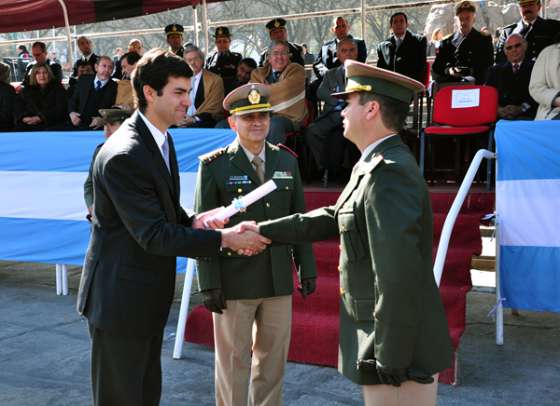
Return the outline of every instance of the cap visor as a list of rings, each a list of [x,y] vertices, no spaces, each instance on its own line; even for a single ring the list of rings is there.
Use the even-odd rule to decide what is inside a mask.
[[[332,93],[331,96],[338,99],[344,99],[348,98],[349,95],[354,93],[358,93],[358,91],[357,90],[353,90],[351,91],[347,91]]]
[[[253,113],[262,112],[273,112],[273,108],[271,107],[267,107],[269,108],[262,108],[250,110],[246,110],[238,112],[233,113],[233,115],[242,116],[240,115],[245,115]]]

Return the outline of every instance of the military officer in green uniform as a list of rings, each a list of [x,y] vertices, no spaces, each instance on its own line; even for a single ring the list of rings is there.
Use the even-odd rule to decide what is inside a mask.
[[[242,55],[236,52],[230,51],[231,37],[230,30],[226,27],[221,26],[216,28],[214,36],[216,47],[216,51],[208,56],[206,60],[205,68],[210,71],[222,77],[225,93],[227,94],[235,88],[237,83],[237,68],[242,59]]]
[[[184,28],[182,25],[175,23],[166,26],[164,30],[166,35],[166,41],[169,46],[169,51],[173,53],[182,58],[183,57],[184,49],[182,45],[183,39]]]
[[[298,214],[253,225],[247,222],[243,227],[260,233],[276,243],[296,243],[328,239],[340,234],[341,246],[340,263],[340,329],[339,372],[362,387],[366,406],[435,405],[437,392],[437,374],[451,365],[452,350],[444,310],[432,271],[432,212],[428,190],[413,156],[397,134],[404,125],[410,103],[415,93],[423,89],[422,84],[405,76],[348,59],[345,63],[347,78],[345,91],[336,95],[347,98],[347,105],[342,112],[345,136],[357,146],[362,154],[352,173],[351,178],[334,206],[321,208],[305,214]]]
[[[315,290],[316,267],[310,243],[271,246],[260,254],[250,257],[245,257],[224,249],[219,258],[209,258],[198,262],[199,283],[206,307],[213,312],[215,350],[215,389],[217,405],[240,406],[252,405],[277,406],[282,404],[282,381],[290,342],[293,280],[292,267],[295,261],[302,296],[307,296]],[[305,210],[303,190],[296,157],[286,149],[266,142],[270,121],[271,108],[267,86],[260,84],[247,84],[236,89],[225,97],[223,107],[231,113],[229,124],[237,134],[236,140],[228,146],[202,157],[195,195],[195,208],[199,213],[211,208],[229,205],[234,199],[246,194],[271,179],[276,183],[277,189],[230,219],[230,226],[245,220],[262,221],[277,218]]]

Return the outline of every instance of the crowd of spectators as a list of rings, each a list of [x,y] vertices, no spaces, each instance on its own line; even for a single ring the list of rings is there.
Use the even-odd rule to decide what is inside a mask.
[[[232,90],[250,81],[269,85],[274,108],[268,141],[281,144],[294,134],[301,135],[310,152],[309,156],[319,173],[327,172],[333,180],[356,160],[356,153],[344,138],[340,113],[345,103],[332,98],[330,94],[343,88],[345,83],[344,60],[366,61],[368,53],[366,41],[351,36],[349,22],[342,15],[332,19],[331,37],[314,56],[305,44],[300,45],[290,41],[287,21],[279,17],[272,20],[265,25],[271,42],[260,54],[259,62],[230,50],[232,36],[228,27],[216,27],[214,34],[215,50],[207,55],[191,43],[183,43],[184,28],[178,23],[169,24],[164,30],[169,50],[185,60],[193,72],[191,98],[192,102],[178,127],[227,127],[226,113],[222,107],[223,98]],[[378,67],[394,71],[428,84],[430,66],[426,55],[436,54],[430,72],[436,88],[451,84],[471,83],[494,86],[499,92],[499,117],[505,119],[558,119],[560,115],[560,21],[540,18],[541,4],[539,0],[518,0],[520,20],[501,29],[495,47],[489,32],[475,29],[476,9],[472,2],[462,1],[455,5],[456,31],[444,37],[440,29],[428,42],[424,35],[411,32],[407,15],[403,12],[394,13],[389,19],[391,34],[374,48]],[[81,55],[75,63],[67,86],[61,85],[62,73],[61,65],[49,57],[45,43],[37,41],[32,44],[30,53],[25,46],[18,46],[18,58],[27,61],[24,78],[18,95],[9,84],[9,69],[0,64],[0,131],[69,130],[100,129],[102,125],[99,110],[115,107],[131,112],[135,106],[130,78],[136,64],[144,52],[142,40],[132,38],[126,50],[120,48],[112,57],[95,54],[92,40],[82,35],[76,41]]]

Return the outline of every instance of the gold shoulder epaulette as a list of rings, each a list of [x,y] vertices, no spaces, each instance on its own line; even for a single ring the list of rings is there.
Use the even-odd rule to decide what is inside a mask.
[[[225,148],[220,148],[204,155],[200,156],[199,158],[201,162],[202,163],[206,165],[209,164],[214,161],[225,153],[227,149]]]
[[[285,151],[289,153],[296,158],[298,158],[298,156],[296,152],[295,152],[291,149],[285,145],[283,144],[277,144],[277,147],[280,149]]]
[[[455,33],[450,33],[452,34],[449,34],[442,38],[442,40],[445,40],[452,37],[454,34]]]

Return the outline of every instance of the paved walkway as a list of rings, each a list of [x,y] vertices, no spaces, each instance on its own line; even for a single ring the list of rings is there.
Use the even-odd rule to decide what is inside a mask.
[[[77,406],[90,404],[89,383],[89,341],[85,324],[75,312],[75,297],[80,271],[74,268],[70,272],[70,297],[56,296],[54,286],[54,267],[6,262],[0,262],[0,406],[50,405],[57,406]],[[559,405],[560,395],[560,315],[554,314],[522,312],[521,317],[506,316],[505,346],[500,348],[494,345],[493,324],[486,316],[495,296],[484,293],[471,293],[469,297],[467,330],[461,348],[461,386],[455,387],[440,385],[438,400],[439,406],[472,405],[480,406],[491,405],[524,406]],[[166,332],[163,353],[164,386],[161,406],[213,406],[213,352],[202,346],[185,344],[184,359],[176,361],[171,358],[178,307],[178,301],[173,307]],[[335,369],[299,364],[289,363],[285,379],[285,406],[319,406],[362,405],[360,389],[340,376]]]

